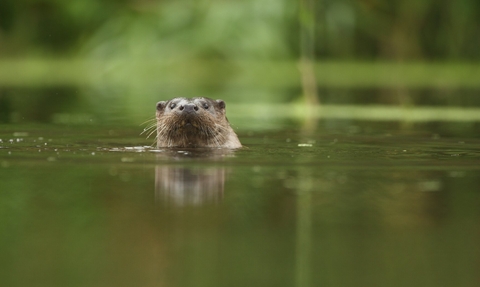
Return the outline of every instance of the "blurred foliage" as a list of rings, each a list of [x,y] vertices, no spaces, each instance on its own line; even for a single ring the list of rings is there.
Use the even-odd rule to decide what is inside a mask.
[[[284,0],[244,1],[206,1],[107,0],[103,1],[85,0],[60,1],[56,0],[2,0],[0,4],[0,56],[49,55],[77,55],[80,51],[100,57],[128,56],[199,57],[220,59],[229,58],[281,59],[298,57],[299,47],[297,2]],[[374,0],[344,1],[322,0],[315,4],[316,32],[316,53],[318,58],[357,59],[480,59],[480,45],[480,3],[476,0],[442,1],[424,0],[420,1],[408,0],[382,1]]]
[[[310,68],[320,88],[391,88],[400,90],[391,92],[375,91],[376,103],[416,104],[407,88],[458,88],[477,89],[479,81],[475,65],[464,63],[480,60],[480,2],[474,0],[444,1],[422,0],[385,1],[371,0],[311,1],[307,12],[299,12],[300,1],[274,0],[253,1],[185,0],[103,0],[1,0],[0,8],[0,112],[13,114],[21,103],[11,95],[23,92],[9,91],[9,87],[53,86],[58,87],[71,86],[84,102],[91,102],[94,113],[105,111],[105,105],[119,104],[119,114],[142,114],[157,101],[177,96],[206,96],[225,99],[230,102],[280,102],[303,101],[298,61],[307,49],[317,64]],[[326,92],[322,90],[319,97],[322,103],[355,103],[354,96],[337,96],[345,92]],[[302,21],[308,21],[309,47],[301,47]],[[424,68],[414,65],[418,62],[446,62],[441,70],[434,65]],[[415,64],[393,70],[386,62]],[[31,100],[31,104],[45,106],[46,99]],[[72,96],[71,106],[76,106],[78,96]],[[13,117],[1,114],[1,121]],[[49,117],[45,115],[37,119],[44,120]],[[21,114],[30,114],[26,108]]]

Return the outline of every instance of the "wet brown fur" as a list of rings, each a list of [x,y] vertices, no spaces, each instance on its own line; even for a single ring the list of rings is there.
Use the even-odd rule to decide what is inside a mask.
[[[156,119],[157,133],[157,147],[182,147],[193,148],[197,147],[220,148],[240,148],[241,144],[237,136],[231,127],[226,117],[225,104],[222,100],[214,100],[207,98],[175,98],[169,101],[162,101],[157,103]]]

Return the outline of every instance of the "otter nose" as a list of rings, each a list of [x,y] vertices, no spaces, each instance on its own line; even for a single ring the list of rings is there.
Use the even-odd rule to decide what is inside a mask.
[[[191,104],[186,104],[182,106],[179,107],[180,110],[184,112],[191,113],[198,110],[198,107],[194,104],[189,103]]]

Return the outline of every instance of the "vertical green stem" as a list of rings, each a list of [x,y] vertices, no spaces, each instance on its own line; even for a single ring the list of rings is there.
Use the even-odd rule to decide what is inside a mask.
[[[315,9],[314,0],[299,0],[299,10],[300,32],[300,59],[299,68],[300,70],[303,94],[309,106],[315,106],[319,104],[314,66],[315,60]]]

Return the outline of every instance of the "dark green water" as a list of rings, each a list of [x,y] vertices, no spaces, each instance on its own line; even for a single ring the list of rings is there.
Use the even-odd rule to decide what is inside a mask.
[[[329,120],[308,126],[292,123],[277,124],[270,130],[239,130],[239,137],[246,148],[234,152],[199,150],[155,150],[149,147],[151,141],[140,136],[141,128],[116,126],[0,125],[0,276],[3,286],[329,286],[479,286],[480,238],[480,125],[471,123],[463,124],[446,123],[418,124],[333,121]]]

